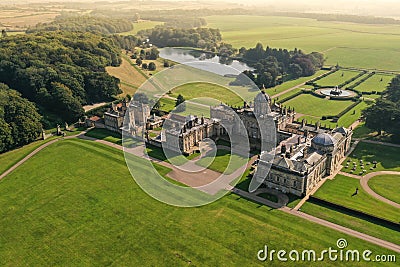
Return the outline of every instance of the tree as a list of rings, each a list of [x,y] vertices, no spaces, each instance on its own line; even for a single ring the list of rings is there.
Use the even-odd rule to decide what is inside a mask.
[[[34,104],[23,98],[21,96],[17,91],[11,89],[6,85],[0,83],[0,153],[25,145],[36,140],[40,133],[42,126],[40,122],[42,117],[38,113]]]
[[[156,69],[156,64],[154,62],[150,62],[148,66],[148,69],[151,71],[155,71]]]
[[[383,131],[387,131],[391,129],[395,123],[396,117],[397,109],[395,103],[385,99],[378,99],[374,105],[370,107],[363,111],[363,114],[366,118],[366,126],[371,129],[378,131],[381,136]]]
[[[142,60],[139,58],[136,59],[136,64],[139,66],[143,65],[142,64]]]
[[[303,70],[300,65],[293,63],[291,65],[290,63],[289,69],[289,71],[288,69],[290,75],[291,75],[295,78],[301,77],[303,73]]]
[[[148,69],[148,64],[147,63],[143,63],[142,66],[143,69]]]
[[[181,94],[179,94],[176,100],[175,105],[176,109],[178,112],[182,112],[186,110],[185,99]]]
[[[1,34],[2,34],[3,39],[4,38],[8,36],[7,31],[4,29],[3,29]]]

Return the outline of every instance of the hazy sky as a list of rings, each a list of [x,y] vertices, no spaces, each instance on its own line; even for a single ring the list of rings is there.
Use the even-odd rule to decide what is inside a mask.
[[[225,2],[229,2],[239,4],[246,6],[254,5],[268,7],[275,10],[286,11],[313,12],[336,13],[370,15],[396,17],[400,17],[400,0],[336,0],[332,1],[326,0],[215,0],[154,0],[157,1],[175,1],[204,2],[215,3],[216,1]],[[94,2],[101,1],[106,2],[125,1],[123,0],[0,0],[0,4],[12,3],[17,4],[52,2]],[[179,4],[177,4],[177,8],[179,8]]]

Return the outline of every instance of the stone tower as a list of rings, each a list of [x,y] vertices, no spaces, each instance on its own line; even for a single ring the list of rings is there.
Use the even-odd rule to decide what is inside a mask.
[[[254,102],[254,112],[255,116],[259,117],[270,113],[271,112],[270,107],[270,98],[266,93],[262,91],[255,97]]]

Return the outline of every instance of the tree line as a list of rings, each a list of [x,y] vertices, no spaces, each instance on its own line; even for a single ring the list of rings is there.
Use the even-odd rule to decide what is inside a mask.
[[[41,118],[34,104],[30,102],[26,99],[21,97],[21,94],[14,90],[11,90],[7,85],[0,83],[0,153],[28,144],[36,140],[42,129]]]
[[[185,29],[181,28],[177,28],[161,26],[158,26],[152,29],[144,30],[137,32],[141,39],[145,38],[149,38],[151,43],[159,47],[164,47],[168,46],[175,47],[193,47],[205,49],[210,50],[214,47],[215,48],[222,39],[221,35],[218,29],[204,28]]]
[[[260,42],[253,48],[249,49],[243,48],[239,49],[239,52],[242,56],[243,60],[247,62],[250,66],[254,67],[255,71],[245,71],[244,73],[260,87],[273,87],[282,82],[284,77],[288,79],[294,79],[300,77],[314,75],[317,70],[321,69],[324,63],[324,58],[323,54],[316,52],[306,54],[296,48],[292,51],[285,49],[279,49],[267,47],[266,50]]]
[[[133,30],[133,26],[131,21],[124,19],[117,19],[92,16],[65,15],[64,15],[56,17],[55,21],[47,23],[40,23],[33,27],[27,29],[26,33],[30,33],[42,31],[65,31],[82,32],[86,32],[106,34],[112,34],[126,32]]]
[[[119,66],[121,63],[119,43],[112,37],[86,33],[62,32],[40,32],[32,34],[14,36],[0,39],[0,82],[7,84],[11,88],[18,90],[22,96],[35,103],[44,117],[43,121],[45,128],[54,126],[54,121],[63,122],[74,122],[84,115],[82,105],[108,100],[121,93],[118,85],[119,80],[107,74],[105,70],[105,66]]]
[[[382,97],[376,100],[375,104],[374,104],[363,111],[363,115],[365,118],[366,126],[371,129],[378,131],[380,135],[385,131],[390,134],[400,134],[400,74],[393,79],[385,92],[383,93]]]

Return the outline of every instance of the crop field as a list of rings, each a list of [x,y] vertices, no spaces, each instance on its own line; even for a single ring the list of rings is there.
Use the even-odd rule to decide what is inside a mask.
[[[368,184],[371,188],[373,190],[380,195],[395,202],[400,204],[400,196],[399,192],[400,184],[400,175],[383,175],[379,176],[376,176],[370,179],[368,183]]]
[[[357,90],[361,92],[370,92],[374,91],[378,92],[382,92],[386,90],[389,84],[394,77],[393,75],[375,74],[355,88]]]
[[[331,87],[337,86],[351,79],[360,74],[361,73],[357,71],[345,70],[339,70],[334,73],[327,76],[316,82],[319,86],[333,86]]]
[[[308,115],[319,118],[326,115],[335,115],[339,113],[344,110],[355,102],[348,100],[331,100],[314,96],[310,94],[302,94],[282,104],[285,105],[283,106],[294,108],[297,113],[301,114]]]
[[[334,180],[327,180],[323,186],[314,194],[315,196],[328,201],[350,208],[393,221],[397,223],[399,219],[398,215],[400,211],[399,209],[376,199],[364,191],[361,187],[359,179],[352,178],[340,175],[337,175]],[[354,196],[357,187],[359,192]]]
[[[400,42],[400,25],[371,25],[341,22],[323,21],[318,21],[313,19],[272,16],[228,15],[230,16],[210,16],[206,17],[209,26],[213,28],[220,28],[224,41],[232,44],[238,48],[243,46],[248,48],[255,46],[257,42],[261,42],[265,46],[293,49],[296,47],[308,53],[315,51],[324,53],[327,59],[326,65],[334,65],[338,64],[347,67],[356,67],[376,69],[396,70],[400,71],[400,51],[397,44]]]
[[[282,212],[268,208],[231,194],[216,202],[203,207],[187,209],[170,206],[153,199],[142,191],[129,174],[122,152],[97,143],[74,140],[65,140],[56,143],[42,151],[0,182],[0,219],[2,227],[0,242],[5,245],[0,247],[0,264],[16,266],[25,265],[139,265],[144,262],[149,265],[158,265],[183,266],[188,264],[217,266],[224,265],[263,266],[256,258],[257,252],[266,245],[276,248],[295,249],[299,250],[312,249],[319,251],[334,245],[339,238],[344,238],[348,241],[349,249],[369,249],[378,254],[394,254],[392,252],[361,240]],[[340,262],[324,262],[324,266],[341,266]],[[312,262],[299,266],[320,266],[322,263]],[[364,266],[362,262],[353,262],[353,266]],[[160,172],[165,173],[169,170],[158,166]],[[389,263],[388,266],[397,266]]]
[[[43,23],[50,22],[54,20],[56,16],[60,15],[60,12],[46,11],[40,12],[32,10],[0,10],[0,23],[8,26],[14,29],[22,28],[23,29],[32,26],[34,26],[39,23]]]
[[[133,23],[133,27],[134,27],[132,31],[121,33],[121,35],[136,35],[139,31],[153,28],[156,26],[165,24],[164,23],[159,21],[155,21],[141,20],[143,21],[135,22]]]
[[[400,171],[400,167],[398,163],[400,162],[400,158],[399,149],[395,147],[386,146],[382,145],[365,143],[366,142],[360,142],[356,148],[346,161],[350,161],[350,168],[344,168],[341,170],[350,174],[353,164],[351,163],[355,162],[357,163],[357,167],[354,173],[357,174],[361,171],[359,160],[363,160],[364,164],[371,163],[376,160],[378,167],[372,170],[368,169],[373,165],[366,166],[367,173],[372,172],[383,171],[387,170],[394,171]]]

